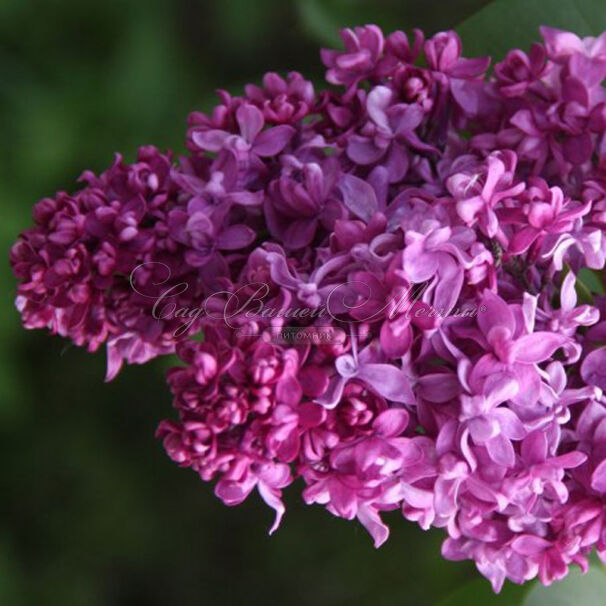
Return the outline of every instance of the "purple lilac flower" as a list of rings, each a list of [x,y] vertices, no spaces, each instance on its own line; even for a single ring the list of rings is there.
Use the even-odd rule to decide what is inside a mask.
[[[34,207],[34,226],[23,232],[11,250],[11,263],[18,282],[16,304],[25,328],[44,328],[92,351],[107,345],[109,380],[127,363],[143,363],[157,355],[176,352],[183,364],[168,371],[176,419],[162,421],[157,433],[172,461],[196,471],[226,505],[238,505],[255,492],[275,511],[273,533],[284,515],[283,490],[300,478],[303,499],[345,519],[360,521],[379,547],[390,534],[381,512],[395,510],[422,527],[444,529],[443,557],[472,560],[497,592],[507,579],[520,584],[537,577],[546,585],[564,577],[572,564],[586,570],[593,549],[606,563],[606,298],[602,295],[606,248],[606,33],[593,39],[546,27],[528,53],[515,48],[486,76],[490,58],[464,58],[460,39],[455,32],[384,34],[376,25],[343,30],[344,50],[322,50],[329,90],[317,91],[300,73],[269,74],[238,97],[220,90],[218,105],[208,114],[193,112],[188,119],[187,154],[176,161],[152,147],[142,147],[135,163],[116,162],[100,176],[84,172],[82,189],[43,199]],[[593,293],[583,282],[593,270]]]

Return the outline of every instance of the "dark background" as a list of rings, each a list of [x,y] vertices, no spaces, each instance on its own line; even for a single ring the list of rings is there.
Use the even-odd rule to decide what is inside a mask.
[[[162,376],[170,360],[125,369],[112,384],[104,384],[104,354],[91,356],[57,338],[22,330],[13,304],[15,285],[6,261],[0,265],[3,287],[0,299],[0,439],[1,471],[0,604],[116,605],[265,604],[367,604],[432,605],[476,574],[469,563],[446,563],[440,556],[441,532],[423,532],[396,513],[386,516],[393,532],[389,542],[377,552],[363,527],[335,518],[318,506],[303,507],[298,484],[286,491],[288,510],[278,534],[266,536],[274,514],[254,494],[245,505],[229,510],[193,472],[176,468],[152,435],[159,420],[171,415],[170,398]],[[339,25],[377,22],[388,31],[420,26],[431,32],[455,26],[486,2],[482,0],[406,1],[163,0],[96,2],[80,0],[0,0],[0,236],[5,254],[19,231],[29,225],[32,204],[40,197],[75,187],[75,179],[85,167],[101,172],[118,149],[131,161],[137,146],[148,143],[182,152],[186,117],[190,110],[212,108],[214,88],[222,87],[239,93],[246,82],[259,82],[264,71],[298,69],[319,84],[323,73],[318,47],[336,42]]]

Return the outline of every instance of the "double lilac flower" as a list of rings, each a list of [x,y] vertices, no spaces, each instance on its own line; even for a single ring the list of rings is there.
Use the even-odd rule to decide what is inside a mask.
[[[606,299],[602,296],[606,246],[606,35],[589,39],[546,27],[528,54],[513,48],[487,77],[489,58],[464,58],[460,38],[453,32],[384,35],[376,25],[343,30],[344,49],[321,52],[331,90],[319,91],[299,73],[265,75],[261,85],[247,85],[241,97],[220,90],[218,105],[208,114],[194,112],[188,120],[187,154],[179,159],[144,146],[133,163],[117,159],[101,176],[85,172],[80,190],[43,199],[33,209],[34,226],[23,232],[11,250],[11,263],[18,282],[16,305],[26,329],[46,329],[92,351],[106,345],[109,380],[127,363],[143,363],[159,355],[176,353],[183,363],[167,373],[177,419],[162,421],[157,433],[172,461],[196,471],[226,505],[238,505],[255,492],[275,511],[272,533],[284,516],[283,490],[300,478],[303,499],[347,520],[358,519],[379,547],[390,534],[381,512],[395,510],[425,529],[438,526],[447,535],[441,552],[446,559],[472,559],[498,592],[506,579],[520,584],[537,576],[546,585],[565,576],[572,564],[586,570],[593,549],[606,561]]]

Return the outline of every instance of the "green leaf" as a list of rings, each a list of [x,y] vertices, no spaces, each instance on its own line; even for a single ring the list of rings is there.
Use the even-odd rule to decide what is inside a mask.
[[[386,34],[396,30],[408,30],[419,28],[432,32],[451,28],[486,4],[488,0],[452,0],[441,2],[438,11],[434,3],[423,0],[408,0],[404,3],[400,0],[297,0],[296,4],[302,27],[320,43],[332,47],[340,47],[338,33],[341,28],[369,24],[379,25]]]
[[[582,268],[578,273],[576,277],[575,288],[577,295],[579,304],[593,305],[595,302],[595,296],[604,293],[604,287],[598,273],[588,268]],[[567,264],[564,268],[564,274],[563,278],[569,273],[570,269]]]
[[[604,294],[605,290],[602,282],[600,273],[597,272],[588,268],[583,268],[578,272],[577,281],[580,281],[590,293]]]
[[[606,574],[604,574],[603,567],[590,569],[584,576],[578,569],[572,569],[569,575],[564,580],[555,583],[549,587],[537,584],[532,588],[523,602],[523,606],[603,606],[606,599]]]
[[[581,36],[597,35],[606,29],[606,13],[603,0],[495,0],[467,20],[457,29],[463,41],[466,56],[484,55],[491,54],[499,61],[512,48],[529,48],[533,42],[541,38],[537,29],[542,24],[575,32]]]
[[[439,602],[436,606],[468,606],[471,604],[478,604],[484,606],[520,606],[527,589],[525,586],[520,586],[510,583],[506,583],[499,594],[495,594],[487,580],[483,579],[477,579],[460,588]]]
[[[334,19],[326,9],[326,5],[314,0],[300,0],[297,4],[300,19],[307,32],[322,43],[333,47],[337,47],[339,43],[338,30],[344,25],[335,21]]]
[[[575,288],[579,304],[592,305],[594,301],[594,298],[590,289],[587,284],[578,277],[577,278],[575,284]]]

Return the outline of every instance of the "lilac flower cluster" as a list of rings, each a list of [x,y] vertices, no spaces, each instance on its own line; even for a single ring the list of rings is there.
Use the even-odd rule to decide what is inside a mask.
[[[273,532],[283,516],[282,490],[300,477],[306,504],[318,503],[338,517],[360,520],[379,547],[389,536],[380,513],[396,509],[423,528],[441,527],[447,534],[442,553],[448,559],[472,559],[498,592],[506,578],[519,584],[538,576],[545,585],[566,575],[571,563],[586,569],[592,549],[606,562],[606,328],[606,296],[580,300],[580,272],[605,268],[606,248],[606,33],[594,40],[546,27],[529,53],[514,49],[488,73],[489,58],[465,59],[455,32],[385,35],[373,25],[343,31],[344,50],[323,50],[330,89],[319,92],[300,73],[266,75],[261,86],[248,85],[242,97],[219,91],[219,103],[210,114],[194,113],[189,118],[186,156],[176,160],[151,147],[141,148],[136,164],[116,163],[99,177],[86,171],[80,191],[43,200],[34,207],[35,226],[22,234],[10,253],[18,285],[17,305],[26,328],[45,328],[93,351],[107,344],[109,379],[126,363],[143,363],[157,355],[176,352],[184,363],[167,373],[178,419],[161,422],[158,432],[171,459],[215,483],[215,493],[227,506],[241,503],[255,489],[276,514]],[[231,312],[235,294],[254,297],[258,283],[265,286],[263,305]],[[274,337],[287,325],[329,337],[289,342]],[[268,314],[267,309],[318,309],[330,306],[330,314]],[[213,314],[187,315],[202,299],[213,300]]]

